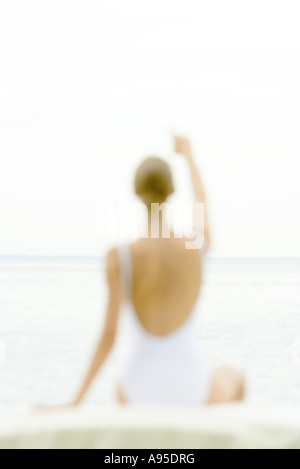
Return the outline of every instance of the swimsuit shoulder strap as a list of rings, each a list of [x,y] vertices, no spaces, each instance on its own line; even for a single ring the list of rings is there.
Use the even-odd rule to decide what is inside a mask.
[[[131,298],[132,290],[132,271],[133,273],[132,264],[132,260],[129,246],[127,245],[122,245],[117,248],[119,260],[120,268],[121,280],[127,294],[129,298]]]

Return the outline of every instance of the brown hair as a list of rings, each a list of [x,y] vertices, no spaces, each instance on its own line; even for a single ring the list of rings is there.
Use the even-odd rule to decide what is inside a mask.
[[[141,163],[137,170],[135,178],[135,193],[140,197],[147,207],[150,207],[151,203],[163,203],[174,190],[172,174],[169,166],[166,162],[159,158],[155,157],[149,157]]]

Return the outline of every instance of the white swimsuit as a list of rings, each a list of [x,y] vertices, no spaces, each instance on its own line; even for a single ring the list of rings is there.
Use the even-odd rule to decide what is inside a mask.
[[[126,402],[136,404],[157,404],[194,405],[205,404],[208,400],[211,384],[211,368],[196,334],[197,330],[195,322],[195,308],[186,320],[175,332],[161,336],[150,333],[144,328],[130,300],[127,308],[130,325],[130,349],[120,381],[121,390]],[[130,299],[132,290],[132,261],[129,246],[120,246],[118,250],[122,282]]]

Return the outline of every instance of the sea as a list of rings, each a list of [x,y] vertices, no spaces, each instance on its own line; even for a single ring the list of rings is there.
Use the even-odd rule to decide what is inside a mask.
[[[4,258],[0,259],[0,414],[17,414],[33,411],[39,405],[63,404],[69,402],[78,391],[101,332],[106,312],[107,294],[103,260],[99,258]],[[300,405],[300,259],[208,259],[206,260],[203,289],[197,304],[198,317],[197,324],[199,340],[204,346],[213,366],[234,366],[242,369],[246,377],[247,401],[252,404],[266,405],[289,404]],[[126,339],[121,320],[116,344],[108,359],[83,403],[85,407],[109,405],[115,401],[115,386],[119,375],[122,358],[127,346]]]

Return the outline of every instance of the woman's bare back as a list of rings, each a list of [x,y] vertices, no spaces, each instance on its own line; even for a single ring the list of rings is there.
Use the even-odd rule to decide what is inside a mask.
[[[156,239],[142,239],[130,246],[133,268],[133,303],[138,317],[146,330],[155,335],[165,335],[173,332],[185,322],[193,308],[198,297],[202,278],[202,267],[198,249],[186,249],[186,239],[171,238],[165,239],[160,238]]]

